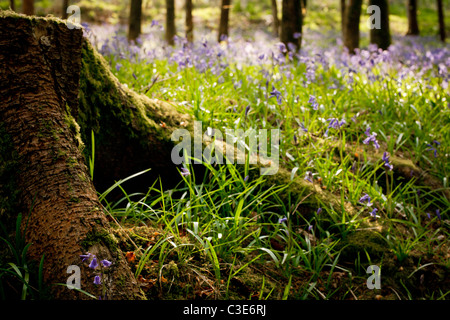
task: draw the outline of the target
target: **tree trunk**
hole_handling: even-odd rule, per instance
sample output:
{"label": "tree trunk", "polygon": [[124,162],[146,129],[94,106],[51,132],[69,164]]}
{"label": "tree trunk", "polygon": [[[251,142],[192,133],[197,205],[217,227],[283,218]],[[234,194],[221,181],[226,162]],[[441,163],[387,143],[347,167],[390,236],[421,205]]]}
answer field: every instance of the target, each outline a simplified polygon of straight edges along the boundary
{"label": "tree trunk", "polygon": [[[131,271],[121,251],[116,245],[103,209],[91,180],[83,157],[76,123],[68,110],[76,112],[82,51],[82,31],[78,29],[69,30],[63,20],[52,18],[26,18],[17,14],[0,12],[0,63],[2,70],[0,74],[0,93],[3,102],[0,106],[0,123],[2,156],[1,169],[0,189],[1,215],[2,220],[18,212],[4,212],[4,204],[13,201],[16,208],[26,216],[27,228],[23,227],[27,243],[32,243],[27,253],[31,261],[39,261],[44,254],[43,279],[48,284],[61,283],[65,284],[69,276],[67,270],[70,265],[81,266],[81,289],[95,295],[115,299],[137,299],[143,297]],[[81,262],[80,254],[93,253],[99,258],[111,261],[112,265],[102,277],[104,292],[100,292],[101,288],[93,283],[96,273]],[[50,286],[55,299],[87,299],[86,295],[63,286]],[[16,188],[11,200],[7,191]]]}
{"label": "tree trunk", "polygon": [[302,23],[303,25],[301,0],[283,0],[282,5],[282,9],[281,32],[280,39],[286,46],[291,51],[290,44],[295,46],[294,51],[298,51],[301,49],[302,35],[301,37],[302,29]]}
{"label": "tree trunk", "polygon": [[348,0],[345,9],[345,14],[344,29],[343,38],[344,46],[348,49],[350,53],[354,53],[355,49],[359,49],[359,41],[360,37],[359,30],[360,18],[361,12],[362,0]]}
{"label": "tree trunk", "polygon": [[445,23],[444,16],[443,4],[442,0],[437,0],[438,19],[439,23],[439,36],[441,41],[445,43],[446,39]]}
{"label": "tree trunk", "polygon": [[10,0],[10,9],[13,11],[15,11],[15,0]]}
{"label": "tree trunk", "polygon": [[219,42],[223,40],[228,37],[228,32],[229,26],[228,28],[229,18],[229,11],[231,7],[231,0],[222,0],[221,5],[221,10],[219,28],[218,36],[218,40]]}
{"label": "tree trunk", "polygon": [[174,38],[176,33],[175,20],[175,4],[174,0],[166,0],[166,32],[165,36],[167,41],[169,45],[174,45]]}
{"label": "tree trunk", "polygon": [[62,19],[67,19],[68,17],[67,9],[69,5],[69,0],[63,0],[62,5]]}
{"label": "tree trunk", "polygon": [[190,42],[192,43],[194,39],[193,31],[194,29],[192,12],[193,8],[193,5],[192,0],[186,0],[185,5],[186,17],[185,15],[186,35],[186,39]]}
{"label": "tree trunk", "polygon": [[141,32],[141,27],[142,5],[142,0],[131,0],[130,8],[129,21],[128,40],[131,41],[136,41],[136,39],[140,36]]}
{"label": "tree trunk", "polygon": [[408,28],[407,35],[419,35],[420,33],[417,17],[417,0],[408,0]]}
{"label": "tree trunk", "polygon": [[273,21],[273,33],[275,37],[278,37],[279,35],[280,22],[278,16],[278,11],[277,0],[271,0],[271,5]]}
{"label": "tree trunk", "polygon": [[372,28],[370,31],[370,43],[375,44],[380,48],[384,50],[387,50],[391,43],[391,39],[389,21],[389,5],[388,0],[370,0],[369,5],[377,6],[380,10],[380,23],[379,28]]}
{"label": "tree trunk", "polygon": [[23,14],[28,15],[34,15],[34,0],[23,0],[22,5],[22,10]]}
{"label": "tree trunk", "polygon": [[345,34],[345,30],[346,14],[346,0],[340,0],[341,19],[341,28],[342,36],[344,39]]}

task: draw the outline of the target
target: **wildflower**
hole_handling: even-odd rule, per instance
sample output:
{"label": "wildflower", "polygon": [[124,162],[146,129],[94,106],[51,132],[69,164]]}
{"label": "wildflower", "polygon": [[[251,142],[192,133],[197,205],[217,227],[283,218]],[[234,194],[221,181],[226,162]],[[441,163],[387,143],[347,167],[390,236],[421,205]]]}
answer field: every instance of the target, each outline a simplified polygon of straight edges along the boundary
{"label": "wildflower", "polygon": [[82,257],[82,262],[84,262],[84,261],[89,259],[93,256],[92,254],[88,252],[88,253],[84,255],[80,255],[81,259]]}
{"label": "wildflower", "polygon": [[101,279],[99,275],[97,275],[96,277],[95,275],[94,281],[93,283],[97,285],[100,285],[101,283]]}
{"label": "wildflower", "polygon": [[120,71],[120,70],[122,66],[122,64],[118,63],[117,63],[115,67],[116,71]]}
{"label": "wildflower", "polygon": [[[432,146],[434,145],[428,144],[426,145],[430,148],[427,149],[427,151],[433,151],[435,159],[436,157],[437,159],[437,151],[436,147]],[[441,143],[435,140],[433,140],[433,143],[437,145],[438,147],[440,144]]]}
{"label": "wildflower", "polygon": [[249,175],[248,175],[244,178],[244,182],[247,182],[249,178]]}
{"label": "wildflower", "polygon": [[320,206],[317,210],[316,214],[318,215],[319,214],[322,212],[322,208]]}
{"label": "wildflower", "polygon": [[248,105],[245,110],[245,116],[246,118],[250,110],[250,105]]}
{"label": "wildflower", "polygon": [[300,32],[296,32],[293,34],[293,38],[295,39],[299,39],[302,35]]}
{"label": "wildflower", "polygon": [[308,228],[308,232],[310,232],[312,230],[313,226],[314,225],[309,225]]}
{"label": "wildflower", "polygon": [[440,211],[438,208],[436,211],[436,214],[439,220],[441,220],[441,216]]}
{"label": "wildflower", "polygon": [[326,120],[330,122],[328,128],[333,128],[339,130],[345,123],[346,125],[346,121],[343,118],[340,122],[338,118],[331,118]]}
{"label": "wildflower", "polygon": [[97,259],[95,255],[94,256],[90,264],[89,263],[89,268],[96,269],[98,265]]}
{"label": "wildflower", "polygon": [[186,176],[190,175],[190,173],[188,169],[183,167],[182,169],[181,167],[181,172],[182,170],[181,174],[182,176]]}
{"label": "wildflower", "polygon": [[393,166],[389,161],[389,154],[388,152],[384,152],[382,159],[385,162],[385,166],[391,171],[393,170]]}
{"label": "wildflower", "polygon": [[364,193],[366,194],[362,196],[359,200],[360,204],[361,203],[367,202],[367,206],[371,207],[370,206],[372,205],[370,196],[366,193]]}
{"label": "wildflower", "polygon": [[269,98],[276,97],[278,104],[281,104],[282,101],[281,92],[277,90],[273,85],[272,87],[272,92],[271,90]]}
{"label": "wildflower", "polygon": [[308,103],[310,103],[313,108],[313,110],[318,110],[319,105],[316,100],[316,97],[312,95],[310,95],[310,97],[308,101]]}
{"label": "wildflower", "polygon": [[430,218],[431,220],[431,216],[430,213],[426,213],[429,220]]}
{"label": "wildflower", "polygon": [[377,133],[374,132],[370,133],[370,127],[368,127],[365,132],[365,133],[367,137],[364,141],[363,139],[363,143],[367,145],[371,142],[373,142],[375,149],[379,149],[380,147],[380,146],[376,138],[377,134]]}
{"label": "wildflower", "polygon": [[287,222],[287,217],[282,217],[284,218],[280,218],[278,221],[279,225],[280,224]]}
{"label": "wildflower", "polygon": [[374,208],[371,213],[370,213],[373,218],[376,218],[376,212],[379,210],[376,208]]}
{"label": "wildflower", "polygon": [[313,178],[312,173],[311,171],[307,171],[305,175],[305,179],[304,177],[305,180],[310,182],[313,183],[313,179],[312,181]]}
{"label": "wildflower", "polygon": [[101,263],[104,267],[109,268],[107,267],[111,266],[112,263],[109,261],[105,259],[101,261]]}

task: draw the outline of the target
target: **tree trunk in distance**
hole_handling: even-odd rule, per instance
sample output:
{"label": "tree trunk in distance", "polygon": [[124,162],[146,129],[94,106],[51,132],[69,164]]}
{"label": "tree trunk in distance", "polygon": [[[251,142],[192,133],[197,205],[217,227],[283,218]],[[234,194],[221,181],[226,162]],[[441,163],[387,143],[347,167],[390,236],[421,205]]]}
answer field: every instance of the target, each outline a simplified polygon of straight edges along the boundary
{"label": "tree trunk in distance", "polygon": [[277,0],[271,0],[271,6],[273,21],[273,33],[275,37],[278,37],[279,35],[280,22],[278,16],[278,11]]}
{"label": "tree trunk in distance", "polygon": [[23,14],[28,15],[34,15],[34,0],[23,0],[22,5],[22,10]]}
{"label": "tree trunk in distance", "polygon": [[67,19],[68,17],[67,9],[69,5],[69,0],[63,0],[62,7],[62,19]]}
{"label": "tree trunk in distance", "polygon": [[142,7],[142,0],[131,0],[130,7],[129,21],[128,40],[131,41],[136,41],[136,39],[140,36],[141,32]]}
{"label": "tree trunk in distance", "polygon": [[382,27],[378,29],[373,27],[370,31],[370,43],[375,44],[380,48],[384,50],[387,50],[391,43],[391,38],[389,22],[389,5],[388,0],[370,0],[369,5],[379,6],[381,16],[380,27]]}
{"label": "tree trunk in distance", "polygon": [[166,0],[166,32],[165,36],[167,41],[169,45],[174,45],[174,37],[176,33],[175,20],[175,4],[174,0]]}
{"label": "tree trunk in distance", "polygon": [[345,11],[344,32],[344,36],[343,38],[344,46],[348,49],[351,54],[355,53],[355,49],[359,48],[360,30],[359,26],[361,13],[362,0],[351,0],[346,4]]}
{"label": "tree trunk in distance", "polygon": [[185,10],[186,14],[185,18],[186,32],[186,39],[190,42],[192,43],[194,39],[193,29],[194,30],[192,11],[193,9],[193,5],[192,0],[186,0],[185,5]]}
{"label": "tree trunk in distance", "polygon": [[[0,94],[4,100],[0,107],[0,123],[2,156],[1,167],[8,170],[0,172],[0,202],[2,206],[0,218],[11,220],[15,212],[4,212],[4,205],[13,195],[16,209],[24,215],[22,226],[26,241],[31,244],[27,252],[29,261],[39,261],[44,254],[43,280],[51,289],[52,297],[56,299],[89,299],[84,294],[66,287],[52,284],[59,283],[65,284],[70,275],[66,272],[70,265],[80,266],[81,275],[81,289],[92,294],[110,299],[135,299],[144,298],[122,252],[118,248],[84,161],[76,123],[69,111],[76,113],[77,107],[81,59],[82,29],[69,29],[63,20],[52,18],[29,18],[13,13],[0,11],[0,67]],[[99,260],[106,259],[113,263],[102,276],[104,291],[92,282],[97,273],[82,262],[80,256],[88,252],[96,254]],[[12,194],[7,194],[13,185],[16,191]],[[9,188],[4,182],[10,183]]]}
{"label": "tree trunk in distance", "polygon": [[301,37],[303,20],[302,17],[302,8],[300,0],[283,0],[282,5],[282,9],[281,32],[280,39],[286,46],[289,50],[289,44],[295,45],[295,51],[299,51],[301,49],[302,35]]}
{"label": "tree trunk in distance", "polygon": [[15,11],[15,0],[10,0],[10,9],[13,11]]}
{"label": "tree trunk in distance", "polygon": [[438,17],[439,25],[439,36],[441,41],[445,43],[446,39],[445,22],[444,15],[443,4],[442,0],[437,0]]}
{"label": "tree trunk in distance", "polygon": [[417,17],[417,0],[408,0],[408,5],[407,3],[408,9],[408,28],[407,35],[419,35],[420,33]]}
{"label": "tree trunk in distance", "polygon": [[218,38],[218,42],[222,41],[226,36],[227,39],[229,32],[228,34],[229,25],[228,27],[229,21],[229,13],[231,6],[231,0],[222,0],[221,5],[221,10],[219,26]]}
{"label": "tree trunk in distance", "polygon": [[341,19],[341,29],[342,37],[344,38],[345,33],[345,29],[346,13],[346,0],[340,0]]}

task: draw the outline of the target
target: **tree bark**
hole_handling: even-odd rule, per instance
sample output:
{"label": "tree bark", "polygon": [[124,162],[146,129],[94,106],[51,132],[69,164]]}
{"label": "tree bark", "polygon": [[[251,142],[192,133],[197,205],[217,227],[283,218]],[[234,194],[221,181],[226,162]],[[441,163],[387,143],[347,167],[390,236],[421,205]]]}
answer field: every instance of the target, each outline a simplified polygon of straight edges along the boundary
{"label": "tree bark", "polygon": [[[89,175],[82,153],[75,122],[68,110],[76,111],[81,63],[82,30],[70,30],[62,20],[51,18],[29,18],[9,12],[0,13],[0,88],[1,103],[0,108],[0,123],[2,155],[0,188],[1,220],[18,213],[4,211],[12,206],[2,205],[11,201],[9,192],[13,185],[16,191],[13,195],[16,209],[23,214],[28,222],[24,231],[27,243],[32,243],[27,253],[31,261],[39,261],[44,254],[43,279],[51,288],[54,299],[87,299],[86,295],[63,286],[51,286],[56,283],[66,283],[69,276],[67,269],[71,264],[81,267],[81,289],[97,296],[105,296],[109,299],[137,299],[143,296],[120,250],[116,245],[103,209]],[[107,259],[113,263],[102,279],[106,291],[102,294],[93,282],[95,271],[82,264],[80,255],[87,252],[95,253],[99,259]]]}
{"label": "tree bark", "polygon": [[219,42],[228,37],[229,33],[229,13],[231,6],[231,0],[222,0],[221,5],[221,10],[218,35],[218,40]]}
{"label": "tree bark", "polygon": [[342,36],[344,39],[345,34],[345,30],[346,14],[346,0],[340,0],[341,19],[341,28]]}
{"label": "tree bark", "polygon": [[174,0],[166,0],[166,32],[165,36],[167,41],[169,45],[174,45],[174,38],[176,34],[175,17],[175,4]]}
{"label": "tree bark", "polygon": [[129,21],[128,38],[129,41],[134,41],[140,36],[141,32],[142,7],[142,0],[131,0],[130,7]]}
{"label": "tree bark", "polygon": [[419,35],[420,33],[417,17],[417,0],[408,0],[408,28],[407,35]]}
{"label": "tree bark", "polygon": [[370,0],[369,5],[377,6],[380,10],[380,28],[372,28],[370,31],[370,43],[375,44],[380,48],[384,50],[387,50],[391,43],[391,38],[389,22],[389,5],[388,0]]}
{"label": "tree bark", "polygon": [[62,5],[62,19],[67,19],[68,17],[67,9],[69,5],[69,0],[63,0]]}
{"label": "tree bark", "polygon": [[362,4],[362,0],[349,0],[345,7],[345,14],[344,29],[343,38],[344,46],[348,49],[351,54],[356,52],[354,50],[359,48],[360,30],[359,26],[360,22],[361,8]]}
{"label": "tree bark", "polygon": [[273,21],[273,33],[275,37],[278,37],[279,35],[280,22],[278,16],[278,11],[277,0],[271,0],[271,6]]}
{"label": "tree bark", "polygon": [[192,43],[194,39],[193,29],[194,30],[192,11],[193,9],[193,5],[192,0],[186,0],[185,5],[186,17],[185,15],[186,35],[186,40]]}
{"label": "tree bark", "polygon": [[285,45],[289,50],[290,44],[294,45],[295,47],[294,51],[298,51],[301,49],[302,35],[301,37],[303,20],[302,15],[302,8],[300,0],[283,0],[282,5],[282,9],[281,32],[280,39]]}
{"label": "tree bark", "polygon": [[439,36],[441,41],[445,43],[446,39],[445,22],[444,15],[443,4],[442,0],[437,0],[437,4],[439,29]]}
{"label": "tree bark", "polygon": [[15,11],[15,0],[10,0],[10,9],[13,11]]}
{"label": "tree bark", "polygon": [[34,15],[34,0],[23,0],[22,5],[22,10],[23,14],[28,15]]}

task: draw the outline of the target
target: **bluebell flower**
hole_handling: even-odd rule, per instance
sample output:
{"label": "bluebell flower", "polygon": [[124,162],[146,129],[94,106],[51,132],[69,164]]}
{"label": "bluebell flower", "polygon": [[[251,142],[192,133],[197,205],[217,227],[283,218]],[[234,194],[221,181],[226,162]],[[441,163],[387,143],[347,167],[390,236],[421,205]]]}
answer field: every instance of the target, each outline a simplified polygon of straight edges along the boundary
{"label": "bluebell flower", "polygon": [[367,202],[367,206],[371,206],[372,205],[370,196],[366,193],[359,199],[360,204],[361,203]]}
{"label": "bluebell flower", "polygon": [[368,127],[365,132],[365,133],[367,137],[364,141],[363,139],[363,143],[367,145],[371,142],[373,142],[375,149],[379,149],[380,147],[380,146],[376,138],[377,134],[377,133],[374,132],[370,133],[370,127]]}
{"label": "bluebell flower", "polygon": [[190,175],[190,173],[188,169],[184,167],[182,168],[181,169],[181,174],[182,176],[186,176]]}
{"label": "bluebell flower", "polygon": [[280,218],[278,221],[279,225],[280,224],[287,222],[287,217],[282,217],[284,218]]}
{"label": "bluebell flower", "polygon": [[316,214],[318,215],[319,214],[322,212],[322,208],[320,206],[317,210]]}
{"label": "bluebell flower", "polygon": [[373,218],[376,218],[376,212],[379,210],[376,208],[374,208],[371,213],[370,213]]}
{"label": "bluebell flower", "polygon": [[115,67],[116,71],[120,71],[120,70],[122,66],[122,64],[118,63],[117,63]]}
{"label": "bluebell flower", "polygon": [[282,100],[281,92],[277,90],[273,85],[272,87],[272,92],[271,90],[269,98],[276,97],[278,104],[281,104]]}
{"label": "bluebell flower", "polygon": [[308,232],[309,232],[313,229],[313,225],[309,225],[308,228]]}
{"label": "bluebell flower", "polygon": [[305,178],[305,180],[310,182],[313,183],[313,176],[311,171],[307,171],[305,174],[304,180]]}
{"label": "bluebell flower", "polygon": [[100,285],[101,283],[101,279],[99,275],[98,275],[94,277],[94,281],[93,283],[97,285]]}
{"label": "bluebell flower", "polygon": [[88,252],[88,253],[84,255],[80,255],[81,259],[82,257],[82,262],[84,262],[84,261],[89,259],[93,256],[92,254]]}
{"label": "bluebell flower", "polygon": [[393,166],[389,161],[389,154],[388,152],[384,152],[382,159],[385,163],[385,166],[391,171],[393,170]]}
{"label": "bluebell flower", "polygon": [[308,103],[310,103],[313,108],[313,110],[318,110],[319,105],[316,100],[316,97],[312,95],[310,95],[310,97],[308,101]]}
{"label": "bluebell flower", "polygon": [[248,175],[244,178],[244,182],[247,182],[249,178],[249,175]]}
{"label": "bluebell flower", "polygon": [[105,259],[101,261],[101,263],[104,267],[109,268],[107,267],[111,266],[112,263],[109,261]]}
{"label": "bluebell flower", "polygon": [[95,255],[94,256],[90,264],[89,263],[89,268],[96,269],[98,265],[97,259]]}
{"label": "bluebell flower", "polygon": [[441,216],[440,211],[438,208],[436,211],[436,214],[439,220],[441,220]]}

